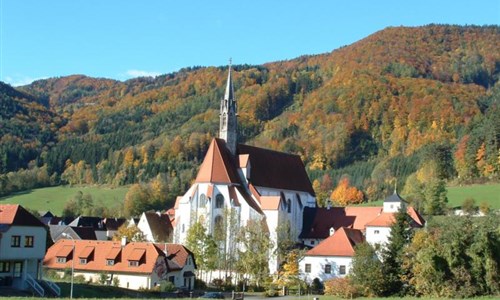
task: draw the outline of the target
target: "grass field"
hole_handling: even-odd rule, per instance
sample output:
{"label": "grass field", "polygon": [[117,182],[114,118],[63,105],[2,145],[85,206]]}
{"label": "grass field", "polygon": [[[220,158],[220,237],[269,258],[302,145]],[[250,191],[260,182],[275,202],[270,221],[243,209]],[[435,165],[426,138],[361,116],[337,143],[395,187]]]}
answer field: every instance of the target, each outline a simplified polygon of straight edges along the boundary
{"label": "grass field", "polygon": [[485,202],[489,203],[492,209],[500,209],[500,184],[486,184],[484,185],[477,185],[459,186],[447,187],[448,193],[447,195],[449,203],[447,204],[451,207],[457,207],[461,205],[465,199],[469,198],[473,198],[478,206],[481,202]]}
{"label": "grass field", "polygon": [[45,211],[49,210],[54,214],[60,216],[66,202],[71,199],[80,191],[85,194],[91,194],[95,203],[102,203],[107,207],[114,207],[122,203],[129,187],[128,186],[122,187],[112,188],[100,186],[93,186],[89,187],[85,186],[58,186],[56,187],[52,187],[35,189],[0,198],[0,204],[20,204],[26,208],[39,211]]}

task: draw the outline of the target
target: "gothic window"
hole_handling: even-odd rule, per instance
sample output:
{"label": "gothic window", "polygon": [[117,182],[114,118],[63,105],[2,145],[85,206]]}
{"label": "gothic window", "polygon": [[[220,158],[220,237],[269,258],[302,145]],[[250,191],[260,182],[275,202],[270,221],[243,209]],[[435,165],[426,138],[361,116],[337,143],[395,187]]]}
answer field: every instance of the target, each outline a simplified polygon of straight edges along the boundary
{"label": "gothic window", "polygon": [[224,205],[224,196],[221,194],[217,194],[216,199],[216,204],[215,202],[216,206],[214,207],[218,208],[222,208]]}
{"label": "gothic window", "polygon": [[201,194],[199,197],[199,207],[203,208],[204,207],[206,206],[206,198],[205,194]]}
{"label": "gothic window", "polygon": [[288,199],[287,202],[287,212],[290,213],[291,213],[292,209],[292,204],[290,199]]}

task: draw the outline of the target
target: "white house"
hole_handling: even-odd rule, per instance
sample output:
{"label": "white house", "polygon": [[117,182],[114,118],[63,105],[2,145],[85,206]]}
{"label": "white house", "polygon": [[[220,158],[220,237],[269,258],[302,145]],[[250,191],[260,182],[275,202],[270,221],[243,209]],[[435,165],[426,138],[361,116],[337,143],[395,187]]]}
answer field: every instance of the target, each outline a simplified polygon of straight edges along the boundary
{"label": "white house", "polygon": [[141,216],[137,224],[137,228],[143,233],[147,241],[157,243],[162,242],[166,242],[171,241],[172,234],[173,230],[171,222],[169,216],[166,214],[162,214],[158,212],[144,212]]}
{"label": "white house", "polygon": [[[174,207],[175,215],[170,217],[175,220],[174,233],[174,243],[184,243],[189,229],[195,222],[203,222],[209,234],[213,234],[216,228],[224,224],[231,214],[233,219],[232,230],[246,225],[249,220],[264,220],[274,245],[279,243],[277,232],[280,225],[289,224],[291,236],[298,242],[298,237],[302,229],[304,207],[316,207],[315,194],[301,158],[298,156],[237,143],[237,112],[232,81],[231,69],[230,67],[225,95],[221,102],[219,138],[213,139],[193,184],[183,196],[178,197]],[[279,263],[271,253],[269,266],[271,274],[277,270]],[[232,247],[234,243],[227,238],[227,247]]]}
{"label": "white house", "polygon": [[155,244],[165,253],[167,260],[167,268],[168,272],[167,276],[167,280],[173,283],[176,287],[183,288],[190,290],[194,288],[195,278],[196,264],[194,256],[192,252],[182,245],[178,244]]}
{"label": "white house", "polygon": [[364,241],[364,236],[360,230],[341,227],[340,229],[334,232],[331,236],[324,240],[315,247],[307,252],[304,257],[299,263],[299,267],[302,279],[310,283],[315,277],[323,281],[336,277],[342,277],[348,274],[351,268],[351,264],[354,253],[354,247],[358,244]]}
{"label": "white house", "polygon": [[39,283],[41,277],[42,261],[46,250],[47,230],[45,226],[41,221],[19,205],[8,205],[0,205],[0,286],[9,286],[16,289],[24,290],[33,289],[40,295],[45,295],[45,290]]}

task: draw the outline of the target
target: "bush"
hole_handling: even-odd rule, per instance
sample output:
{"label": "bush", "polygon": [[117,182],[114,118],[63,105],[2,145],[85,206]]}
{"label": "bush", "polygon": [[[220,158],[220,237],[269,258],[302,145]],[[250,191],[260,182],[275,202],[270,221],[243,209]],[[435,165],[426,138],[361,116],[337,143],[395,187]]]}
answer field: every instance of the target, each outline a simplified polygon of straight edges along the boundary
{"label": "bush", "polygon": [[57,271],[50,269],[44,269],[43,273],[43,277],[49,279],[53,280],[54,279],[61,279],[61,277],[57,272]]}
{"label": "bush", "polygon": [[[74,276],[74,283],[77,283],[82,284],[86,282],[85,277],[82,275],[78,275]],[[92,281],[90,278],[90,282]]]}
{"label": "bush", "polygon": [[351,298],[358,297],[359,293],[352,283],[348,276],[343,278],[336,278],[325,281],[325,295],[331,295],[336,297],[345,298]]}
{"label": "bush", "polygon": [[312,282],[310,287],[313,293],[318,293],[318,294],[322,292],[323,288],[324,288],[322,283],[319,278],[314,278]]}
{"label": "bush", "polygon": [[168,281],[162,281],[160,284],[160,291],[165,292],[172,292],[176,290],[176,288],[174,284],[172,282]]}
{"label": "bush", "polygon": [[112,281],[112,285],[115,287],[119,287],[119,284],[120,282],[118,277],[114,277]]}
{"label": "bush", "polygon": [[202,280],[197,278],[195,278],[195,283],[194,285],[196,289],[201,289],[203,290],[207,288],[207,284]]}
{"label": "bush", "polygon": [[279,292],[277,290],[270,288],[272,289],[269,289],[263,293],[263,296],[266,297],[275,297],[279,296]]}

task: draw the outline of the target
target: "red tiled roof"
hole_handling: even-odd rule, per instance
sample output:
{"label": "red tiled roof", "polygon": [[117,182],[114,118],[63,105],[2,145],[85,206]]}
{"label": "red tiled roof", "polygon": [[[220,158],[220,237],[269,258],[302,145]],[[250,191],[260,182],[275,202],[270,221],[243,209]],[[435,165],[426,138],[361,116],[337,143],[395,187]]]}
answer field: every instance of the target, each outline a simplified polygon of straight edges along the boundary
{"label": "red tiled roof", "polygon": [[236,164],[225,144],[225,140],[214,138],[211,143],[198,172],[195,182],[200,183],[212,183],[239,184],[240,182],[237,172]]}
{"label": "red tiled roof", "polygon": [[144,212],[144,216],[148,224],[155,241],[166,241],[172,233],[173,229],[169,216],[165,214],[160,215],[154,212]]}
{"label": "red tiled roof", "polygon": [[300,156],[256,147],[240,144],[238,147],[238,153],[241,155],[248,154],[250,158],[251,169],[250,170],[250,181],[256,186],[266,187],[270,188],[303,191],[315,195],[312,185],[307,174],[303,163]]}
{"label": "red tiled roof", "polygon": [[157,247],[163,250],[166,254],[167,260],[175,262],[173,264],[169,264],[170,270],[181,269],[186,265],[188,256],[190,255],[194,258],[193,253],[181,244],[156,244]]}
{"label": "red tiled roof", "polygon": [[[154,266],[160,256],[165,256],[163,252],[152,243],[136,242],[130,243],[121,248],[121,241],[96,241],[74,240],[75,249],[75,253],[79,253],[87,247],[94,247],[94,257],[85,264],[80,264],[78,260],[74,263],[75,270],[105,272],[140,273],[153,273]],[[53,269],[62,269],[71,268],[72,260],[68,258],[65,263],[57,263],[57,256],[63,256],[67,257],[71,252],[73,245],[73,240],[61,239],[48,249],[43,262],[44,266]],[[116,248],[121,249],[121,259],[111,266],[106,264],[106,260],[114,253],[118,256]],[[139,266],[133,267],[128,264],[129,260],[139,260],[143,257]]]}
{"label": "red tiled roof", "polygon": [[81,258],[87,258],[91,256],[91,255],[94,251],[94,247],[90,246],[86,246],[79,254],[78,257]]}
{"label": "red tiled roof", "polygon": [[359,243],[363,242],[363,235],[361,231],[356,229],[350,229],[342,227],[340,229],[336,230],[334,234],[324,240],[315,247],[307,252],[306,255],[315,256],[343,256],[352,257],[354,254],[354,246]]}
{"label": "red tiled roof", "polygon": [[415,222],[417,224],[421,227],[422,227],[425,225],[425,221],[421,215],[412,207],[408,207],[407,210],[407,212],[410,216]]}
{"label": "red tiled roof", "polygon": [[110,259],[115,260],[118,256],[120,253],[122,249],[121,247],[112,247],[106,255],[105,257],[106,259]]}
{"label": "red tiled roof", "polygon": [[366,224],[366,226],[381,227],[389,227],[395,222],[395,218],[394,217],[395,213],[381,213],[381,214],[371,221]]}
{"label": "red tiled roof", "polygon": [[34,216],[21,206],[16,204],[17,205],[9,204],[0,204],[0,224],[5,225],[28,226],[35,226],[46,227],[39,219]]}
{"label": "red tiled roof", "polygon": [[282,198],[281,196],[261,196],[261,206],[262,210],[278,210],[281,202]]}
{"label": "red tiled roof", "polygon": [[132,250],[128,257],[128,260],[134,261],[138,261],[142,259],[142,258],[146,252],[146,249],[141,248],[137,248]]}
{"label": "red tiled roof", "polygon": [[213,192],[214,188],[213,184],[209,184],[207,190],[207,194],[206,196],[210,198],[213,198]]}
{"label": "red tiled roof", "polygon": [[238,156],[239,160],[239,167],[242,168],[246,168],[248,164],[249,159],[249,155],[247,154],[241,154]]}

